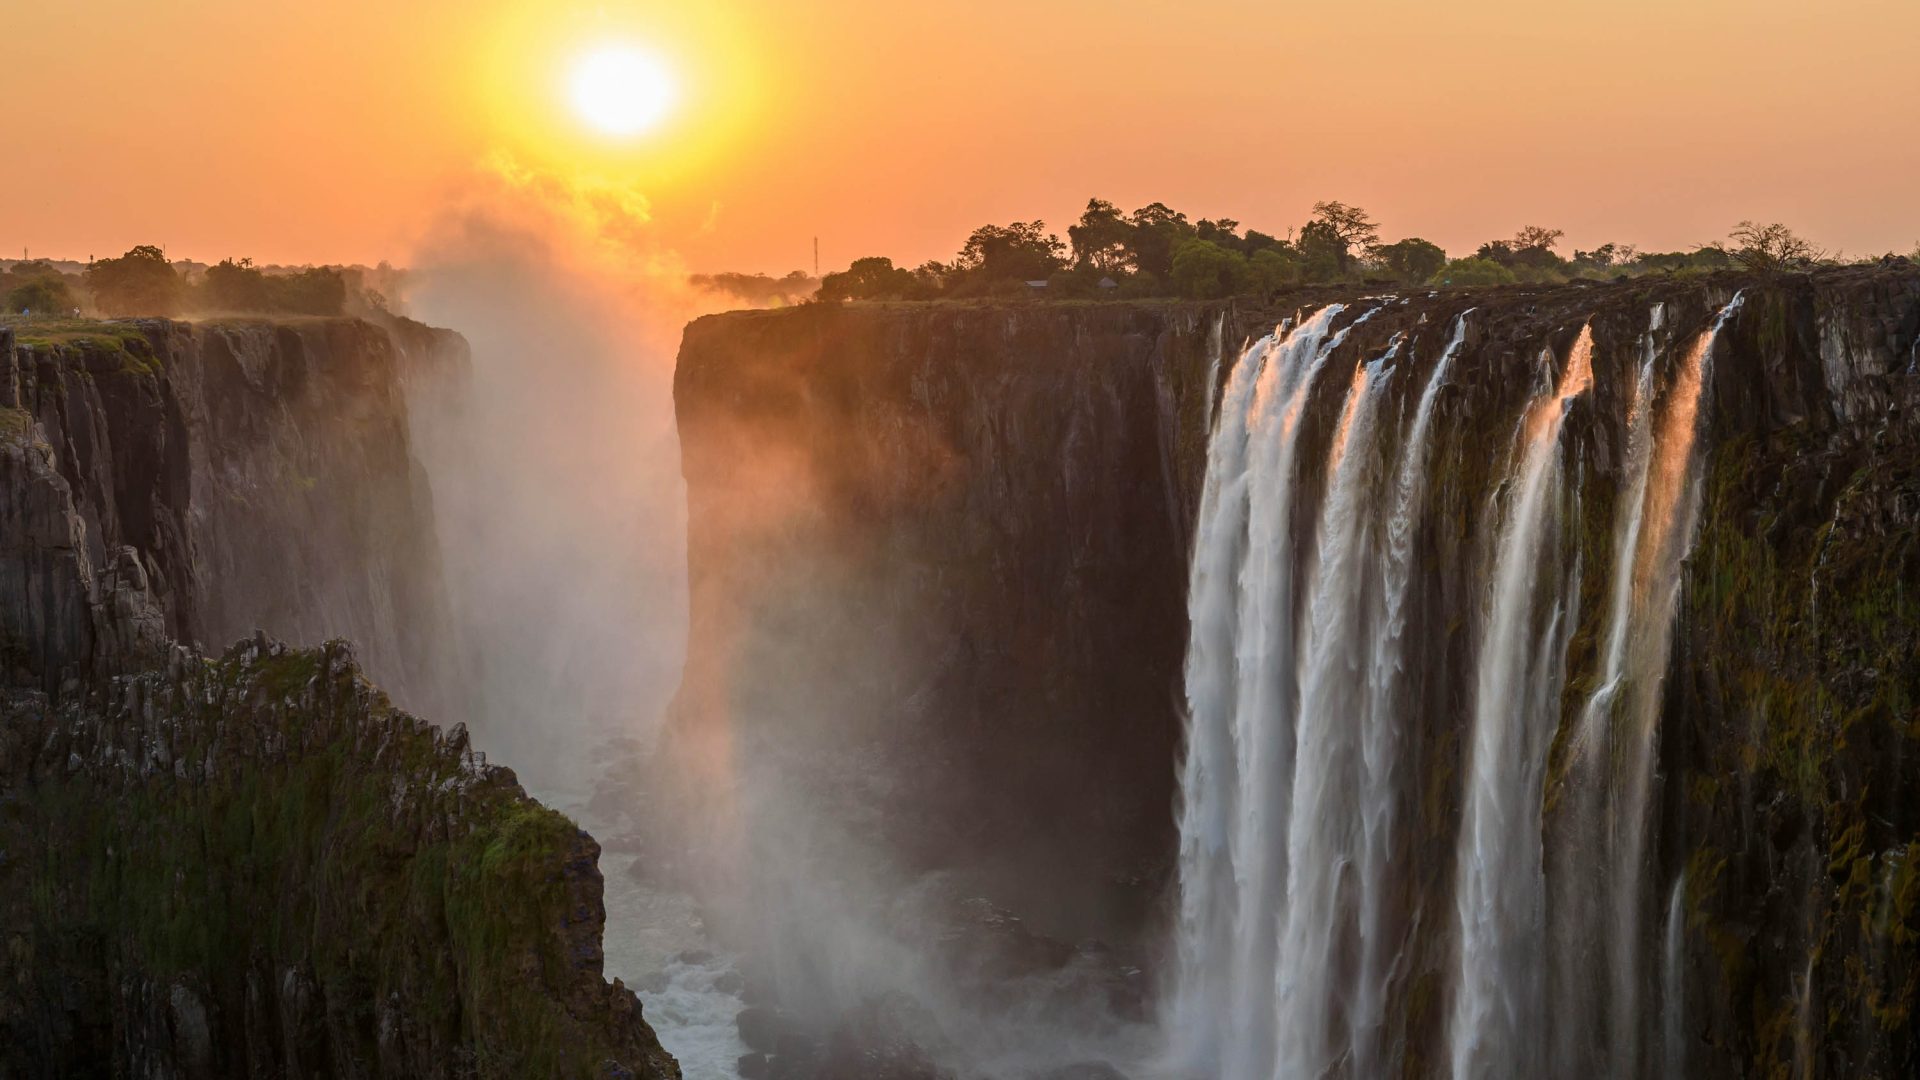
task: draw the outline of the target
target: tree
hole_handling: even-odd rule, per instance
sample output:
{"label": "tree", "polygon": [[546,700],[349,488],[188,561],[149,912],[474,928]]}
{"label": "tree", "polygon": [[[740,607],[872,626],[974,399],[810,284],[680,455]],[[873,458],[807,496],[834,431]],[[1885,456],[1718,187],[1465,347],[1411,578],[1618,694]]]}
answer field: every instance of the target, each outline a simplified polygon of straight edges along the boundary
{"label": "tree", "polygon": [[1239,222],[1229,218],[1215,219],[1202,219],[1197,222],[1195,228],[1195,235],[1198,239],[1210,242],[1229,251],[1241,252],[1246,243],[1238,234]]}
{"label": "tree", "polygon": [[1475,257],[1452,261],[1435,273],[1430,280],[1429,284],[1464,286],[1511,284],[1517,281],[1512,271],[1498,263],[1488,259]]}
{"label": "tree", "polygon": [[823,278],[817,296],[822,301],[834,301],[860,299],[898,299],[912,295],[917,280],[912,272],[895,267],[888,257],[866,257],[854,261],[847,271],[826,274]]}
{"label": "tree", "polygon": [[101,311],[110,316],[166,316],[176,313],[182,290],[182,281],[159,248],[151,245],[138,245],[119,257],[94,262],[84,273],[85,281]]}
{"label": "tree", "polygon": [[1068,228],[1074,264],[1091,266],[1104,274],[1121,273],[1133,268],[1132,241],[1135,227],[1111,202],[1096,198],[1090,200],[1078,223]]}
{"label": "tree", "polygon": [[1527,226],[1517,232],[1510,245],[1513,250],[1517,252],[1531,249],[1552,250],[1564,236],[1564,231],[1536,226]]}
{"label": "tree", "polygon": [[1044,222],[1037,220],[1030,222],[1014,222],[1004,227],[989,225],[978,228],[969,237],[958,256],[957,264],[960,269],[987,282],[1044,280],[1065,263],[1065,246],[1056,236],[1046,232]]}
{"label": "tree", "polygon": [[1289,244],[1271,247],[1264,247],[1254,252],[1249,261],[1255,287],[1262,292],[1268,292],[1298,283],[1302,276],[1302,267],[1299,257]]}
{"label": "tree", "polygon": [[1244,238],[1244,250],[1250,257],[1264,250],[1286,250],[1291,248],[1291,244],[1258,230],[1248,229]]}
{"label": "tree", "polygon": [[1327,282],[1343,276],[1351,257],[1350,247],[1331,224],[1316,219],[1309,222],[1302,228],[1298,244],[1303,279],[1312,282]]}
{"label": "tree", "polygon": [[1170,275],[1174,249],[1184,240],[1195,235],[1195,229],[1188,221],[1184,213],[1176,211],[1156,201],[1134,211],[1130,219],[1133,229],[1131,244],[1136,269],[1163,279]]}
{"label": "tree", "polygon": [[1179,295],[1196,299],[1217,299],[1248,291],[1254,279],[1246,257],[1208,240],[1194,238],[1182,242],[1175,251],[1172,260],[1171,283]]}
{"label": "tree", "polygon": [[347,293],[344,277],[338,268],[312,267],[296,273],[269,278],[269,309],[289,313],[322,316],[338,315],[343,312]]}
{"label": "tree", "polygon": [[1414,283],[1425,282],[1446,264],[1446,255],[1443,249],[1421,238],[1415,237],[1375,248],[1373,254],[1390,273],[1404,282]]}
{"label": "tree", "polygon": [[65,281],[55,274],[37,274],[9,291],[5,299],[5,310],[10,313],[69,313],[75,306],[73,296]]}
{"label": "tree", "polygon": [[268,310],[269,305],[267,280],[263,272],[256,268],[250,258],[243,258],[237,261],[229,258],[207,269],[202,285],[202,301],[205,308],[211,311],[256,312]]}
{"label": "tree", "polygon": [[1378,226],[1363,209],[1335,201],[1322,201],[1314,204],[1312,218],[1302,230],[1302,247],[1306,245],[1307,229],[1316,228],[1322,243],[1332,240],[1337,242],[1338,272],[1343,275],[1348,272],[1355,250],[1368,251],[1378,244]]}
{"label": "tree", "polygon": [[1623,246],[1609,242],[1590,251],[1576,250],[1571,261],[1577,267],[1585,269],[1604,270],[1630,261],[1632,257],[1632,246]]}
{"label": "tree", "polygon": [[1747,270],[1763,272],[1774,272],[1790,267],[1807,265],[1821,258],[1823,253],[1783,224],[1777,223],[1762,225],[1742,220],[1729,234],[1734,246],[1731,254],[1734,261]]}

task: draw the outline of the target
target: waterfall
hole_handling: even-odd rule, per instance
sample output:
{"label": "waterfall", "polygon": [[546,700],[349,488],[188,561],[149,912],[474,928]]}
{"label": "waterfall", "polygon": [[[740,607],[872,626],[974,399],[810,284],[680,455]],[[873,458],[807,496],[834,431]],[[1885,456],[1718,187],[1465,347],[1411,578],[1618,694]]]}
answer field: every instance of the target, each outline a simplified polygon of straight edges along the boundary
{"label": "waterfall", "polygon": [[1449,1039],[1454,1077],[1536,1075],[1541,1068],[1531,1048],[1542,1032],[1539,960],[1543,953],[1545,880],[1540,835],[1540,774],[1557,719],[1562,634],[1571,622],[1571,588],[1562,588],[1544,613],[1537,602],[1553,495],[1558,491],[1559,437],[1569,404],[1592,384],[1592,334],[1583,327],[1554,391],[1530,407],[1522,429],[1522,451],[1499,541],[1475,687],[1475,703],[1457,868],[1458,976]]}
{"label": "waterfall", "polygon": [[1386,365],[1399,350],[1397,341],[1384,356],[1355,370],[1326,466],[1330,478],[1316,535],[1298,659],[1300,687],[1296,729],[1296,770],[1286,847],[1290,874],[1278,971],[1280,1076],[1322,1076],[1334,1062],[1339,952],[1356,937],[1347,867],[1360,858],[1362,753],[1355,717],[1365,713],[1367,683],[1361,676],[1366,649],[1363,600],[1372,486],[1371,436]]}
{"label": "waterfall", "polygon": [[1624,728],[1615,756],[1621,777],[1613,824],[1615,850],[1610,887],[1614,900],[1612,969],[1615,974],[1612,1035],[1620,1061],[1630,1067],[1637,1061],[1641,888],[1660,695],[1668,659],[1684,560],[1691,549],[1699,507],[1700,465],[1695,456],[1701,398],[1716,340],[1744,298],[1737,294],[1719,313],[1710,329],[1698,338],[1682,362],[1659,424],[1647,487],[1646,525],[1637,557],[1635,595],[1643,600],[1627,658]]}
{"label": "waterfall", "polygon": [[1390,934],[1385,903],[1390,886],[1387,870],[1394,856],[1394,818],[1399,795],[1396,783],[1401,751],[1401,684],[1405,671],[1405,636],[1412,579],[1415,529],[1425,498],[1429,433],[1439,393],[1465,340],[1469,310],[1456,317],[1451,337],[1428,378],[1405,437],[1380,557],[1382,584],[1374,617],[1375,647],[1370,665],[1362,733],[1362,843],[1359,864],[1359,912],[1361,951],[1351,1026],[1350,1055],[1353,1076],[1376,1076],[1386,1072],[1380,1053],[1388,989],[1399,955],[1387,956]]}
{"label": "waterfall", "polygon": [[[1411,1069],[1470,1077],[1645,1074],[1682,1060],[1684,881],[1657,899],[1643,893],[1658,715],[1681,578],[1700,504],[1699,429],[1716,340],[1742,302],[1737,295],[1678,356],[1658,305],[1637,345],[1598,354],[1596,321],[1582,325],[1565,355],[1500,343],[1461,380],[1471,312],[1454,313],[1445,339],[1416,311],[1386,343],[1347,348],[1355,329],[1392,303],[1359,314],[1330,304],[1251,343],[1227,372],[1210,438],[1189,582],[1188,731],[1181,773],[1177,967],[1166,1014],[1170,1074],[1236,1080],[1385,1076]],[[1585,503],[1613,479],[1609,548],[1589,547]],[[1583,554],[1599,550],[1610,560],[1590,613],[1581,612]],[[1533,371],[1533,393],[1506,391],[1487,372]],[[1642,922],[1665,899],[1664,938],[1643,941]],[[1570,684],[1575,633],[1592,642]],[[1409,740],[1433,732],[1459,740],[1428,748]],[[1658,995],[1660,1017],[1640,1013]]]}
{"label": "waterfall", "polygon": [[[1272,810],[1261,789],[1277,780],[1253,777],[1242,759],[1252,740],[1235,719],[1256,705],[1257,683],[1278,673],[1278,652],[1242,658],[1244,575],[1289,564],[1259,555],[1255,542],[1272,547],[1279,531],[1270,520],[1262,529],[1250,529],[1256,502],[1268,516],[1275,501],[1284,507],[1290,494],[1290,477],[1279,469],[1279,444],[1287,442],[1287,401],[1329,351],[1323,347],[1340,306],[1331,304],[1297,325],[1281,340],[1265,336],[1250,347],[1230,374],[1211,441],[1189,587],[1191,626],[1186,676],[1190,729],[1182,776],[1180,956],[1181,972],[1175,1026],[1183,1041],[1177,1055],[1195,1067],[1217,1072],[1231,1060],[1252,1075],[1255,1043],[1269,1042],[1276,931],[1255,913],[1273,911],[1274,869],[1247,847],[1262,847],[1257,829]],[[1251,907],[1242,894],[1252,894],[1263,907]]]}
{"label": "waterfall", "polygon": [[1676,876],[1669,901],[1664,939],[1662,979],[1662,1024],[1665,1077],[1685,1077],[1684,992],[1684,972],[1683,968],[1685,875]]}
{"label": "waterfall", "polygon": [[1398,674],[1414,520],[1423,488],[1424,445],[1439,388],[1465,334],[1463,318],[1423,392],[1392,491],[1382,490],[1378,428],[1406,339],[1397,336],[1380,355],[1354,365],[1319,474],[1327,483],[1312,530],[1298,542],[1301,436],[1310,392],[1348,334],[1372,313],[1331,334],[1341,308],[1329,306],[1281,338],[1266,337],[1250,346],[1229,378],[1210,446],[1190,585],[1189,742],[1182,773],[1180,971],[1173,1012],[1181,1067],[1224,1077],[1319,1075],[1343,1058],[1372,1061],[1385,999],[1380,894],[1385,890],[1393,765],[1390,697]]}
{"label": "waterfall", "polygon": [[[1560,881],[1556,889],[1556,1009],[1570,1021],[1560,1026],[1556,1063],[1561,1070],[1603,1059],[1619,1074],[1631,1074],[1641,1067],[1642,879],[1660,695],[1668,660],[1682,568],[1692,542],[1699,497],[1697,443],[1701,400],[1715,342],[1744,299],[1737,294],[1688,348],[1676,368],[1656,422],[1651,419],[1657,334],[1665,312],[1656,306],[1650,317],[1643,362],[1629,415],[1624,485],[1616,510],[1611,597],[1600,678],[1581,715],[1568,751],[1568,819],[1561,831]],[[1582,989],[1602,971],[1607,984],[1603,1002]],[[1596,1011],[1604,1017],[1604,1027],[1588,1026]],[[1604,957],[1594,957],[1594,944],[1605,942]]]}

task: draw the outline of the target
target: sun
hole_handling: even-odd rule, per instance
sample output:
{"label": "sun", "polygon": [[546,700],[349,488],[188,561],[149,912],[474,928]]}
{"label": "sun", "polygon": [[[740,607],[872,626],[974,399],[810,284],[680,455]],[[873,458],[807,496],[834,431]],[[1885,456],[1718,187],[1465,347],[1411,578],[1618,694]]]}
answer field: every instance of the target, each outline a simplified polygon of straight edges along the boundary
{"label": "sun", "polygon": [[643,48],[625,44],[605,44],[581,53],[573,62],[569,83],[571,103],[580,120],[604,135],[620,138],[638,136],[658,126],[670,113],[679,95],[672,72],[658,56]]}

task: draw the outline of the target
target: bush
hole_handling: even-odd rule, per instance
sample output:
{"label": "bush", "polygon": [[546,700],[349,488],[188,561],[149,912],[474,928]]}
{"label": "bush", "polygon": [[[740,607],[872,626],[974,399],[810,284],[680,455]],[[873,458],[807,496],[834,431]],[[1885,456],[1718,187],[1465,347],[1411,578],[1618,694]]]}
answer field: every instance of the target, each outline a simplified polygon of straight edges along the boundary
{"label": "bush", "polygon": [[47,275],[34,278],[12,289],[5,298],[5,310],[10,313],[21,314],[25,313],[68,314],[76,307],[73,296],[65,281],[56,276]]}
{"label": "bush", "polygon": [[1488,259],[1470,257],[1449,262],[1429,279],[1429,285],[1475,286],[1513,284],[1516,280],[1514,273],[1498,263]]}
{"label": "bush", "polygon": [[1175,292],[1181,296],[1194,299],[1218,299],[1249,291],[1254,279],[1247,258],[1207,240],[1193,239],[1182,242],[1174,249],[1170,279]]}

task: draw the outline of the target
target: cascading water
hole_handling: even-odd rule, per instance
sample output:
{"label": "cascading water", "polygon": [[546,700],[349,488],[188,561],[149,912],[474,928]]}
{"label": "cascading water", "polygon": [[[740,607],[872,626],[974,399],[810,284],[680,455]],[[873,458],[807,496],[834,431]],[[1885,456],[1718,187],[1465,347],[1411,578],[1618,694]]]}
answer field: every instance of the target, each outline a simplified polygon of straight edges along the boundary
{"label": "cascading water", "polygon": [[[1456,314],[1439,354],[1425,316],[1383,345],[1345,347],[1354,329],[1383,307],[1339,327],[1346,312],[1332,305],[1251,344],[1228,374],[1211,436],[1190,580],[1189,739],[1182,774],[1178,979],[1167,1016],[1177,1074],[1228,1078],[1371,1077],[1413,1070],[1476,1077],[1569,1073],[1633,1075],[1679,1059],[1680,882],[1668,901],[1662,941],[1641,941],[1642,879],[1659,703],[1682,569],[1697,517],[1701,401],[1716,338],[1740,306],[1736,296],[1663,377],[1666,311],[1657,307],[1634,360],[1596,371],[1596,323],[1583,326],[1562,362],[1551,348],[1531,368],[1548,388],[1487,415],[1484,390],[1441,410],[1463,364],[1471,312]],[[1591,461],[1617,480],[1604,602],[1581,621],[1583,513]],[[1476,454],[1492,424],[1512,447],[1480,487],[1435,448]],[[1411,738],[1421,731],[1458,732],[1457,771]],[[1454,845],[1450,863],[1408,844],[1439,833]],[[1585,625],[1580,688],[1568,694],[1573,638]],[[1549,805],[1548,765],[1564,753],[1564,791]],[[1667,1012],[1651,1024],[1638,1003],[1657,992]],[[1653,1030],[1664,1053],[1645,1053],[1637,1028]],[[1457,824],[1432,816],[1449,802],[1460,807]],[[1601,413],[1618,402],[1627,414],[1613,427]],[[1416,390],[1407,374],[1432,360]],[[1490,540],[1462,545],[1477,525]],[[1344,393],[1323,373],[1345,371]]]}
{"label": "cascading water", "polygon": [[[1628,426],[1627,477],[1616,516],[1612,588],[1601,676],[1582,713],[1568,752],[1568,818],[1560,832],[1562,882],[1556,887],[1557,1011],[1571,1019],[1560,1026],[1556,1063],[1561,1070],[1602,1059],[1614,1073],[1630,1074],[1641,1068],[1642,877],[1660,690],[1666,670],[1682,567],[1692,542],[1698,505],[1697,442],[1701,399],[1715,342],[1744,299],[1737,294],[1688,348],[1676,370],[1654,425],[1652,381],[1664,311],[1656,307],[1650,317],[1644,357]],[[1608,983],[1604,999],[1596,1000],[1586,988],[1602,970]],[[1605,942],[1604,956],[1595,958],[1590,943]],[[1604,1026],[1591,1025],[1585,1018],[1604,1015]]]}
{"label": "cascading water", "polygon": [[[1422,394],[1395,483],[1382,491],[1378,427],[1404,339],[1354,369],[1321,472],[1327,481],[1316,525],[1299,552],[1293,538],[1302,514],[1298,458],[1303,417],[1317,376],[1360,320],[1330,336],[1339,308],[1329,306],[1280,339],[1255,342],[1230,377],[1211,445],[1192,578],[1188,689],[1193,728],[1183,773],[1181,983],[1175,1005],[1182,1063],[1223,1076],[1318,1075],[1343,1060],[1375,1062],[1387,967],[1380,912],[1391,826],[1392,698],[1399,671],[1413,519],[1423,490],[1424,442],[1446,369],[1464,337],[1463,319]],[[1296,603],[1293,589],[1297,562],[1307,591]]]}
{"label": "cascading water", "polygon": [[1458,974],[1449,1039],[1454,1077],[1534,1075],[1540,1066],[1533,1045],[1541,1033],[1541,963],[1545,923],[1545,883],[1539,832],[1542,769],[1556,723],[1565,635],[1574,615],[1567,607],[1578,590],[1563,586],[1546,606],[1536,602],[1542,581],[1551,581],[1543,555],[1559,483],[1560,435],[1570,403],[1592,385],[1591,328],[1582,328],[1554,392],[1530,407],[1523,426],[1519,464],[1498,546],[1485,632],[1481,645],[1457,868]]}

